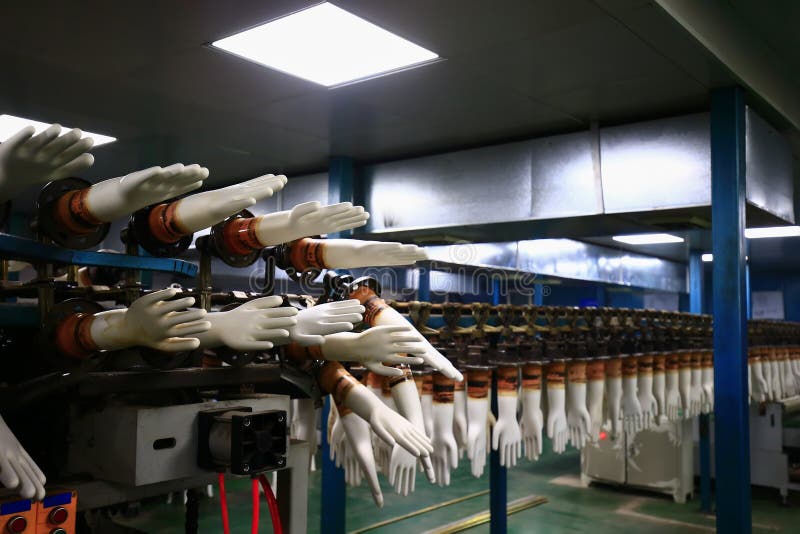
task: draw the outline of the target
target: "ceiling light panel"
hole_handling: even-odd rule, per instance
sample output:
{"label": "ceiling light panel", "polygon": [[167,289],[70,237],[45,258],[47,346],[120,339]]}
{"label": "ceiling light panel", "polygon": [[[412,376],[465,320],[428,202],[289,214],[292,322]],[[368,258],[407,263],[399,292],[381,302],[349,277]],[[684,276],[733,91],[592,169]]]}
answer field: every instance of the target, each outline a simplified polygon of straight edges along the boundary
{"label": "ceiling light panel", "polygon": [[[7,114],[2,114],[0,117],[0,142],[4,141],[26,127],[30,125],[34,126],[37,134],[49,127],[52,124]],[[82,130],[82,138],[91,137],[94,141],[95,147],[116,141],[116,137],[93,133],[88,131]],[[73,128],[62,126],[62,134],[66,133]]]}
{"label": "ceiling light panel", "polygon": [[683,238],[669,234],[661,233],[654,233],[650,234],[643,234],[623,235],[613,236],[613,240],[627,244],[634,245],[648,245],[655,244],[680,243],[684,241]]}
{"label": "ceiling light panel", "polygon": [[438,58],[437,54],[417,45],[338,7],[326,2],[275,20],[212,43],[216,47],[271,68],[329,87],[367,78],[431,61]]}

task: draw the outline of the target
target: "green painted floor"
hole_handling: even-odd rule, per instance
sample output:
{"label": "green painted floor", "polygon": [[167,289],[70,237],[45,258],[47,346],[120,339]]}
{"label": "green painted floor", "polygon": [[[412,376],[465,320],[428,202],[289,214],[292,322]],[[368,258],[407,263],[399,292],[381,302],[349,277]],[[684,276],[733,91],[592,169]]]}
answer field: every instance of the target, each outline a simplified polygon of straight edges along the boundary
{"label": "green painted floor", "polygon": [[[676,533],[713,531],[713,518],[699,514],[697,500],[679,506],[666,497],[594,486],[588,489],[578,487],[579,455],[574,451],[561,455],[547,454],[537,462],[524,462],[508,472],[508,500],[532,495],[548,497],[549,503],[508,516],[508,533],[618,533],[621,527],[628,533]],[[384,484],[385,507],[379,510],[373,504],[366,486],[347,489],[347,530],[352,531],[441,502],[472,494],[488,488],[488,473],[476,480],[468,472],[466,461],[462,463],[449,489],[431,486],[418,474],[416,493],[406,498],[397,496]],[[791,492],[788,506],[779,506],[777,490],[755,489],[753,499],[754,532],[800,532],[800,494]],[[370,531],[371,534],[416,534],[488,509],[489,495],[485,495]],[[161,500],[144,503],[139,516],[123,520],[124,524],[151,534],[183,534],[183,507],[179,504],[167,505]],[[248,534],[250,530],[250,506],[249,481],[231,481],[229,485],[229,505],[233,534]],[[200,532],[206,534],[221,532],[218,498],[202,498]],[[308,520],[310,533],[319,533],[320,471],[311,474]],[[262,506],[261,533],[272,533],[266,506]],[[489,533],[489,524],[469,529],[470,534]]]}

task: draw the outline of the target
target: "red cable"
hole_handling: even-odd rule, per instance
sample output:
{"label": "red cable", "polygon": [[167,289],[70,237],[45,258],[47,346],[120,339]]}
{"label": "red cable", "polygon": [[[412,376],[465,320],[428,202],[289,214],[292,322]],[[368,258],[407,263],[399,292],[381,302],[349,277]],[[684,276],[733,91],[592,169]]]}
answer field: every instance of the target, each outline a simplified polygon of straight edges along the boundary
{"label": "red cable", "polygon": [[253,477],[251,481],[251,487],[253,511],[251,529],[251,534],[258,534],[259,525],[260,505],[260,495],[259,482],[257,478]]}
{"label": "red cable", "polygon": [[282,525],[279,512],[277,500],[273,492],[271,487],[264,474],[260,474],[259,479],[266,495],[272,521],[274,534],[283,534]]}
{"label": "red cable", "polygon": [[226,495],[224,473],[218,473],[218,483],[220,495],[221,511],[222,520],[223,526],[223,534],[230,534],[229,516],[228,512],[227,497]]}

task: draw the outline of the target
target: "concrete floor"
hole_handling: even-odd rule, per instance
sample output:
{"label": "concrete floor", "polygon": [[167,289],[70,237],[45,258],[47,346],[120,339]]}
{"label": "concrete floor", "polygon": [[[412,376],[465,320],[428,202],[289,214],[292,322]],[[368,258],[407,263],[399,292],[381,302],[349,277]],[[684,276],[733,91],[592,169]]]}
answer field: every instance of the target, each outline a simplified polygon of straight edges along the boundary
{"label": "concrete floor", "polygon": [[[509,472],[508,501],[530,495],[541,495],[549,498],[549,503],[508,516],[508,533],[618,533],[622,527],[627,533],[664,533],[713,532],[714,518],[700,514],[697,499],[681,506],[666,497],[605,487],[581,488],[579,484],[579,455],[575,450],[561,455],[546,454],[539,462],[523,462]],[[376,509],[365,485],[347,490],[347,531],[351,532],[441,502],[476,493],[488,488],[488,473],[476,480],[468,473],[467,464],[463,461],[448,489],[431,486],[418,475],[416,493],[406,498],[393,494],[388,484],[384,484],[385,507]],[[778,505],[778,491],[753,489],[754,532],[800,532],[800,494],[790,493],[789,506]],[[366,531],[372,534],[416,534],[489,509],[489,496],[483,495],[418,516]],[[123,520],[124,524],[151,534],[178,534],[183,532],[183,510],[180,504],[167,505],[162,502],[144,503],[139,517]],[[229,481],[229,505],[233,534],[250,532],[250,501],[248,481]],[[218,498],[201,500],[200,533],[221,533]],[[320,532],[319,504],[320,471],[311,474],[308,521],[310,534]],[[267,533],[272,532],[265,506],[262,506],[261,531]],[[489,524],[469,529],[470,534],[489,533]]]}

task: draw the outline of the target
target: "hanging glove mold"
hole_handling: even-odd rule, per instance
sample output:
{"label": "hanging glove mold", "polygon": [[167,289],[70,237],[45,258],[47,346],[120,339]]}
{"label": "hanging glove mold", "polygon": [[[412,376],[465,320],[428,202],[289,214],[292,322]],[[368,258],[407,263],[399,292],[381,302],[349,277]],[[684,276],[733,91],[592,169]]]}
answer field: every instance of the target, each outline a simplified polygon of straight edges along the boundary
{"label": "hanging glove mold", "polygon": [[500,465],[507,467],[514,467],[522,453],[522,439],[521,430],[517,418],[518,390],[518,382],[519,366],[514,363],[504,361],[497,363],[497,388],[498,416],[492,432],[492,449],[500,451]]}
{"label": "hanging glove mold", "polygon": [[471,463],[471,474],[477,478],[481,476],[485,467],[486,461],[487,426],[486,422],[489,412],[490,367],[478,365],[467,365],[467,420],[468,424],[467,439],[467,456]]}
{"label": "hanging glove mold", "polygon": [[[369,423],[373,431],[383,440],[392,446],[398,444],[415,457],[429,457],[432,450],[429,438],[403,417],[390,409],[358,381],[337,362],[324,362],[316,371],[317,380],[322,391],[333,395],[335,402],[348,408]],[[287,347],[287,355],[290,359],[302,361],[306,359],[305,355],[292,354]]]}
{"label": "hanging glove mold", "polygon": [[547,422],[547,435],[551,440],[554,453],[560,454],[565,451],[569,437],[569,432],[566,415],[566,393],[565,388],[566,376],[566,365],[564,359],[549,361],[546,366],[546,374],[548,409]]}
{"label": "hanging glove mold", "polygon": [[569,432],[569,438],[572,446],[581,450],[589,438],[591,427],[591,418],[587,408],[586,398],[587,394],[587,362],[583,359],[572,359],[567,364],[567,405],[566,409]]}
{"label": "hanging glove mold", "polygon": [[653,392],[654,376],[653,372],[654,360],[653,354],[648,353],[636,355],[638,371],[637,392],[638,399],[642,410],[642,429],[645,430],[657,424],[658,406],[658,402]]}
{"label": "hanging glove mold", "polygon": [[252,264],[259,256],[263,248],[291,242],[304,237],[339,232],[360,227],[366,224],[370,214],[360,206],[355,206],[347,202],[322,207],[319,202],[309,202],[295,206],[292,210],[279,212],[255,217],[246,210],[212,227],[210,243],[216,255],[229,265],[240,267]]}
{"label": "hanging glove mold", "polygon": [[433,429],[432,444],[433,448],[432,459],[437,482],[441,487],[450,486],[450,472],[458,467],[458,446],[453,431],[454,401],[454,393],[455,381],[439,373],[432,375],[433,383],[432,413]]}
{"label": "hanging glove mold", "polygon": [[682,402],[682,397],[680,389],[680,354],[673,350],[668,353],[666,357],[666,416],[669,421],[677,421],[681,418]]}
{"label": "hanging glove mold", "polygon": [[[380,287],[374,279],[364,278],[355,281],[347,287],[349,298],[357,299],[366,309],[364,321],[371,326],[386,325],[408,325],[408,321],[399,313],[388,305],[378,294]],[[464,378],[451,362],[438,351],[426,340],[420,336],[420,342],[425,348],[425,352],[419,355],[427,365],[447,376],[459,382]]]}
{"label": "hanging glove mold", "polygon": [[63,179],[82,172],[93,164],[95,158],[87,152],[92,148],[94,141],[90,138],[82,138],[83,134],[78,128],[61,135],[61,125],[55,124],[36,135],[34,126],[27,126],[0,144],[0,203],[13,199],[26,187]]}
{"label": "hanging glove mold", "polygon": [[526,458],[530,460],[537,460],[542,453],[542,434],[544,422],[544,418],[541,407],[542,364],[538,361],[524,363],[522,370],[522,404],[521,429]]}
{"label": "hanging glove mold", "polygon": [[[390,378],[391,392],[397,411],[415,427],[420,433],[425,434],[424,418],[419,394],[411,370],[402,365],[403,375]],[[390,463],[390,483],[394,486],[397,493],[404,495],[414,491],[417,461],[409,458],[405,451],[399,451],[395,445]],[[429,456],[420,457],[426,476],[432,484],[436,481],[432,463]]]}
{"label": "hanging glove mold", "polygon": [[208,169],[195,165],[176,164],[166,167],[153,167],[116,178],[105,180],[93,185],[79,178],[70,178],[51,182],[43,188],[39,196],[37,212],[37,229],[57,244],[71,248],[88,248],[98,244],[107,235],[111,222],[152,204],[176,197],[198,188],[208,176]]}
{"label": "hanging glove mold", "polygon": [[287,178],[283,175],[269,174],[223,188],[192,195],[167,203],[154,204],[137,211],[132,215],[127,233],[151,255],[159,257],[172,257],[184,252],[191,244],[195,232],[208,228],[274,194],[285,186]]}

